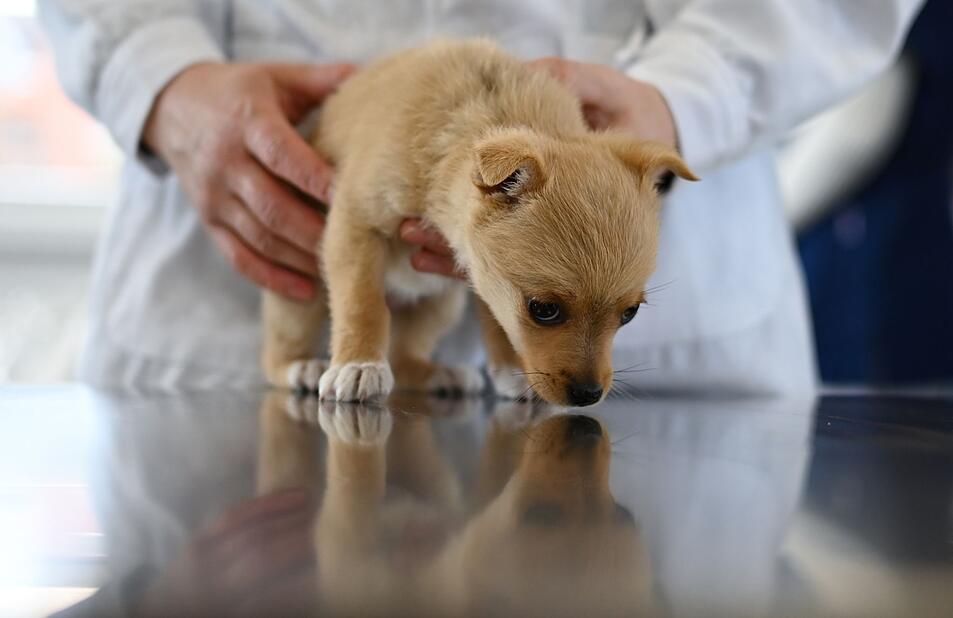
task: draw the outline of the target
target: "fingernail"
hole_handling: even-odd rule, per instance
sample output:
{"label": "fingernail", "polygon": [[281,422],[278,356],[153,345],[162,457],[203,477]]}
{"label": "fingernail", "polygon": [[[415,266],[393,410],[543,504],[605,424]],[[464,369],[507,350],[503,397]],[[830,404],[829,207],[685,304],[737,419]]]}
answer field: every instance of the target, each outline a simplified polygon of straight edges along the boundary
{"label": "fingernail", "polygon": [[417,239],[421,231],[421,227],[418,222],[411,220],[406,220],[402,225],[400,229],[400,234],[403,239],[409,242],[412,242]]}

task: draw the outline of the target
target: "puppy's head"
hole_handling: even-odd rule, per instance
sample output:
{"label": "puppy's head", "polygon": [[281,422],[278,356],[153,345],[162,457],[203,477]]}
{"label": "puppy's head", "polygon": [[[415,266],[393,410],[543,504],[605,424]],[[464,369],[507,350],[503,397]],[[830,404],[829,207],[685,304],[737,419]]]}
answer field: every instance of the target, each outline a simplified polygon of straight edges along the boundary
{"label": "puppy's head", "polygon": [[555,404],[579,406],[600,402],[612,383],[611,342],[617,330],[633,319],[644,299],[644,286],[654,269],[658,245],[660,200],[675,176],[695,180],[694,176],[673,150],[659,144],[635,142],[608,134],[591,134],[571,139],[549,138],[525,129],[509,129],[491,134],[475,146],[471,198],[477,201],[467,239],[473,284],[511,340],[538,395]]}

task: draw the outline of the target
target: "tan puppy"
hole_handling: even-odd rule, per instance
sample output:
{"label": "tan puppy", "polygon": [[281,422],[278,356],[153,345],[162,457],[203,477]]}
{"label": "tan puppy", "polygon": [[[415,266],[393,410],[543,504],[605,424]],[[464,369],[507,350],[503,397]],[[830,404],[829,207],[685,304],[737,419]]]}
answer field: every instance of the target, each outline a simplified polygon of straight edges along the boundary
{"label": "tan puppy", "polygon": [[[316,146],[337,166],[337,186],[321,250],[328,297],[303,304],[266,294],[264,364],[269,379],[278,386],[318,388],[321,398],[358,402],[386,395],[396,381],[407,390],[474,392],[483,389],[479,374],[468,368],[436,368],[430,356],[440,339],[459,321],[467,292],[463,284],[411,269],[411,247],[396,237],[402,219],[422,216],[446,237],[483,304],[483,323],[491,373],[498,391],[513,398],[528,394],[530,387],[544,399],[559,405],[589,405],[602,399],[612,382],[611,343],[616,330],[633,317],[644,297],[644,284],[654,269],[658,242],[660,194],[674,175],[695,179],[672,149],[587,130],[575,97],[554,79],[511,58],[486,41],[439,42],[386,59],[350,78],[323,108]],[[326,314],[326,301],[331,314],[331,362],[329,367],[312,360],[314,341]]]}

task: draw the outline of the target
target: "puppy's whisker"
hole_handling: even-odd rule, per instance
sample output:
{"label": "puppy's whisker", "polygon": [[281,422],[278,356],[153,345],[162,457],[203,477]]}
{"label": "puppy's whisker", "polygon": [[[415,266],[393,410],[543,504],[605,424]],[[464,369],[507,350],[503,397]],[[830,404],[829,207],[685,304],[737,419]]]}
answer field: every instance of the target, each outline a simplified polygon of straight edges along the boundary
{"label": "puppy's whisker", "polygon": [[[641,399],[634,394],[642,392],[636,387],[621,379],[613,378],[612,385],[610,388],[610,393],[614,392],[622,397],[631,401],[640,401]],[[620,387],[620,384],[625,387]]]}
{"label": "puppy's whisker", "polygon": [[[535,390],[535,387],[542,384],[543,380],[538,380],[531,383],[518,395],[517,400],[523,399],[527,394],[527,393],[531,391],[530,400],[531,402],[537,400],[537,394]],[[548,374],[544,374],[546,378],[549,378]]]}
{"label": "puppy's whisker", "polygon": [[640,431],[635,431],[628,434],[616,440],[610,442],[610,446],[614,446],[623,442],[641,433]]}
{"label": "puppy's whisker", "polygon": [[647,360],[642,362],[636,363],[629,366],[613,372],[614,373],[620,373],[629,371],[643,366],[647,364]]}
{"label": "puppy's whisker", "polygon": [[653,367],[648,367],[644,368],[614,371],[613,374],[637,373],[641,372],[652,371],[656,369]]}
{"label": "puppy's whisker", "polygon": [[661,291],[667,288],[677,281],[673,279],[656,285],[650,288],[646,288],[643,292],[645,294],[650,294],[656,292]]}

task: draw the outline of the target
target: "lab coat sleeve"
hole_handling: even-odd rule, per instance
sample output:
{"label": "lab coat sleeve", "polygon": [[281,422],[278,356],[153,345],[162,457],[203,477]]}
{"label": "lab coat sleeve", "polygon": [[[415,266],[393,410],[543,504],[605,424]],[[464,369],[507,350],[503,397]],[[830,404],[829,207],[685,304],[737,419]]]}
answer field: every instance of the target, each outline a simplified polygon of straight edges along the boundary
{"label": "lab coat sleeve", "polygon": [[68,96],[103,123],[126,155],[137,159],[158,175],[167,172],[167,166],[142,148],[141,137],[146,120],[156,97],[168,82],[186,67],[199,62],[222,60],[225,55],[207,27],[207,21],[222,3],[214,2],[160,0],[154,1],[118,2],[111,0],[39,0],[39,16],[48,33],[54,51],[59,77]]}
{"label": "lab coat sleeve", "polygon": [[677,127],[680,150],[689,165],[700,171],[737,157],[763,143],[774,140],[814,114],[852,94],[893,60],[922,1],[918,0],[694,0],[686,4],[672,20],[661,26],[626,70],[629,76],[656,85],[669,105]]}

